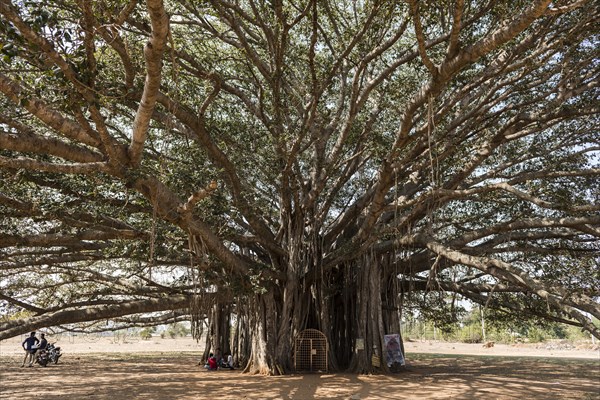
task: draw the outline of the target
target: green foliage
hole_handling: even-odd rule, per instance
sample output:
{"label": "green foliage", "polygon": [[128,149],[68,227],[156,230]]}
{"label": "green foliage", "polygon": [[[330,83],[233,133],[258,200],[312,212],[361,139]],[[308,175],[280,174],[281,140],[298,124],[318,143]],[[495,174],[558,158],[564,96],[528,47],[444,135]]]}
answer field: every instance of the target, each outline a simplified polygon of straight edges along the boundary
{"label": "green foliage", "polygon": [[546,332],[543,330],[535,326],[532,326],[528,328],[527,333],[527,338],[529,342],[536,343],[545,341],[547,338]]}
{"label": "green foliage", "polygon": [[[598,148],[598,59],[597,8],[590,0],[525,17],[526,1],[465,2],[456,42],[451,44],[454,2],[418,2],[418,13],[401,1],[247,2],[163,1],[170,23],[158,74],[151,66],[153,44],[147,42],[160,24],[144,3],[119,0],[97,2],[3,1],[0,13],[0,273],[0,314],[5,321],[25,307],[50,319],[62,310],[81,310],[95,316],[98,308],[148,300],[149,308],[174,296],[199,297],[225,293],[241,315],[269,307],[270,326],[289,328],[295,321],[357,335],[356,317],[370,300],[359,297],[371,278],[382,286],[371,304],[412,315],[414,334],[476,342],[492,337],[541,339],[571,335],[543,319],[585,318],[583,313],[596,308],[600,288],[598,218],[600,191]],[[485,336],[478,313],[465,314],[458,295],[485,305]],[[353,265],[360,269],[367,258],[377,265],[373,276],[339,272]],[[215,180],[218,188],[188,208],[183,205]],[[132,138],[143,142],[140,166],[132,158]],[[176,324],[164,331],[167,338],[187,335],[186,327]],[[422,22],[425,49],[418,49],[415,16]],[[199,316],[215,303],[211,299],[197,303]],[[136,326],[138,320],[120,315],[117,324]],[[372,318],[391,326],[395,318]],[[279,340],[278,332],[268,331],[269,340]],[[344,350],[347,336],[335,341]]]}
{"label": "green foliage", "polygon": [[144,340],[149,340],[152,338],[152,334],[157,331],[155,327],[150,327],[148,328],[143,328],[139,333],[140,338]]}
{"label": "green foliage", "polygon": [[409,318],[401,327],[404,338],[453,341],[467,343],[481,343],[485,341],[491,341],[510,344],[517,342],[524,342],[537,343],[553,339],[560,339],[574,341],[589,340],[589,333],[584,333],[578,328],[554,322],[537,319],[521,319],[517,321],[513,319],[500,321],[493,320],[495,314],[485,310],[485,337],[484,339],[480,310],[476,308],[467,313],[463,313],[454,323],[446,324],[443,331],[438,328],[436,332],[436,320],[417,318]]}
{"label": "green foliage", "polygon": [[[405,304],[405,313],[418,315],[418,320],[425,322],[432,328],[434,327],[442,332],[447,333],[451,332],[460,319],[464,316],[466,312],[464,308],[458,304],[450,297],[445,297],[444,293],[439,293],[431,292],[429,293],[415,293]],[[414,316],[409,319],[413,320]]]}
{"label": "green foliage", "polygon": [[13,307],[9,304],[4,302],[0,302],[0,321],[6,322],[9,321],[29,318],[35,315],[32,311],[19,309]]}
{"label": "green foliage", "polygon": [[[169,325],[167,329],[165,331],[165,335],[173,339],[177,337],[184,337],[190,334],[190,329],[185,326],[184,324],[180,323],[175,323],[170,325]],[[162,334],[161,337],[163,337]]]}

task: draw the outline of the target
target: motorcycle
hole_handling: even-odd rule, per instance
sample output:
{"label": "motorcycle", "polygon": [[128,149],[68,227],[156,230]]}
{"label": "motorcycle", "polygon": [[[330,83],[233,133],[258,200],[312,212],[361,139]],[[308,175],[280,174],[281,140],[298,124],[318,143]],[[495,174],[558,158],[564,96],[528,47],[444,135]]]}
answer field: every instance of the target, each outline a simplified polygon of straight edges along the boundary
{"label": "motorcycle", "polygon": [[35,357],[35,362],[41,365],[41,366],[46,367],[49,361],[49,353],[45,350],[41,350],[36,352]]}
{"label": "motorcycle", "polygon": [[49,344],[45,349],[37,351],[35,355],[35,362],[39,364],[45,368],[49,362],[53,362],[53,363],[57,364],[59,359],[62,356],[60,347],[57,347],[53,344]]}
{"label": "motorcycle", "polygon": [[46,351],[48,353],[48,357],[49,361],[55,363],[53,364],[57,364],[62,354],[61,352],[61,348],[56,346],[52,343],[47,346]]}

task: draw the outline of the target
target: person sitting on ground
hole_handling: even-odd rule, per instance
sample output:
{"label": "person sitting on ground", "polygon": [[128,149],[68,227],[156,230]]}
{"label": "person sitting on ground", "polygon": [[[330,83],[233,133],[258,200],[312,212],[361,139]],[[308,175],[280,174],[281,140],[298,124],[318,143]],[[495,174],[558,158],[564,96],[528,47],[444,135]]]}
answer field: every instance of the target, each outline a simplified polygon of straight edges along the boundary
{"label": "person sitting on ground", "polygon": [[205,368],[209,370],[217,370],[218,368],[217,360],[216,359],[213,354],[214,353],[210,353],[206,364],[205,363]]}
{"label": "person sitting on ground", "polygon": [[214,356],[216,360],[218,365],[222,365],[221,364],[223,361],[222,353],[221,352],[221,348],[219,347],[220,348],[216,348]]}
{"label": "person sitting on ground", "polygon": [[23,341],[22,346],[26,353],[21,367],[24,367],[28,357],[29,357],[29,367],[33,367],[34,360],[34,355],[37,349],[36,344],[39,343],[39,339],[35,336],[36,332],[35,331],[30,333],[30,336]]}
{"label": "person sitting on ground", "polygon": [[234,370],[233,362],[233,358],[231,354],[232,353],[226,352],[225,351],[223,359],[220,366],[223,368]]}

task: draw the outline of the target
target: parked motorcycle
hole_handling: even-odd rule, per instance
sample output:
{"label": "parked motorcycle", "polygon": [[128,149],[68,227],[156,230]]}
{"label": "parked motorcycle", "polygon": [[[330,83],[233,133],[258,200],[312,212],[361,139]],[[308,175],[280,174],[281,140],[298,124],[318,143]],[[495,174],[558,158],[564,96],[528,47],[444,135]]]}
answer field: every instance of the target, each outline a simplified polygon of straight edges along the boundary
{"label": "parked motorcycle", "polygon": [[62,354],[61,352],[61,348],[56,346],[52,343],[47,346],[46,351],[48,353],[48,357],[49,361],[54,363],[57,364]]}
{"label": "parked motorcycle", "polygon": [[60,347],[57,347],[53,344],[49,344],[45,349],[37,352],[35,356],[35,362],[39,364],[45,368],[49,362],[53,362],[53,363],[57,364],[59,359],[62,356]]}
{"label": "parked motorcycle", "polygon": [[44,367],[46,367],[49,361],[49,353],[45,350],[41,350],[36,353],[35,358],[35,362],[39,364]]}

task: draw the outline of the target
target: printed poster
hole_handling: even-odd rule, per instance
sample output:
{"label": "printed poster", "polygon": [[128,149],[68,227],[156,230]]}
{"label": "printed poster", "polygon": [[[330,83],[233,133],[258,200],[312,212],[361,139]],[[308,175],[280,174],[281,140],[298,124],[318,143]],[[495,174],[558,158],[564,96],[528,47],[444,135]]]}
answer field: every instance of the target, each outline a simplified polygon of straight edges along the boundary
{"label": "printed poster", "polygon": [[385,355],[387,366],[390,367],[395,364],[401,365],[405,365],[405,362],[400,345],[400,334],[390,334],[384,336],[385,348],[386,350]]}

